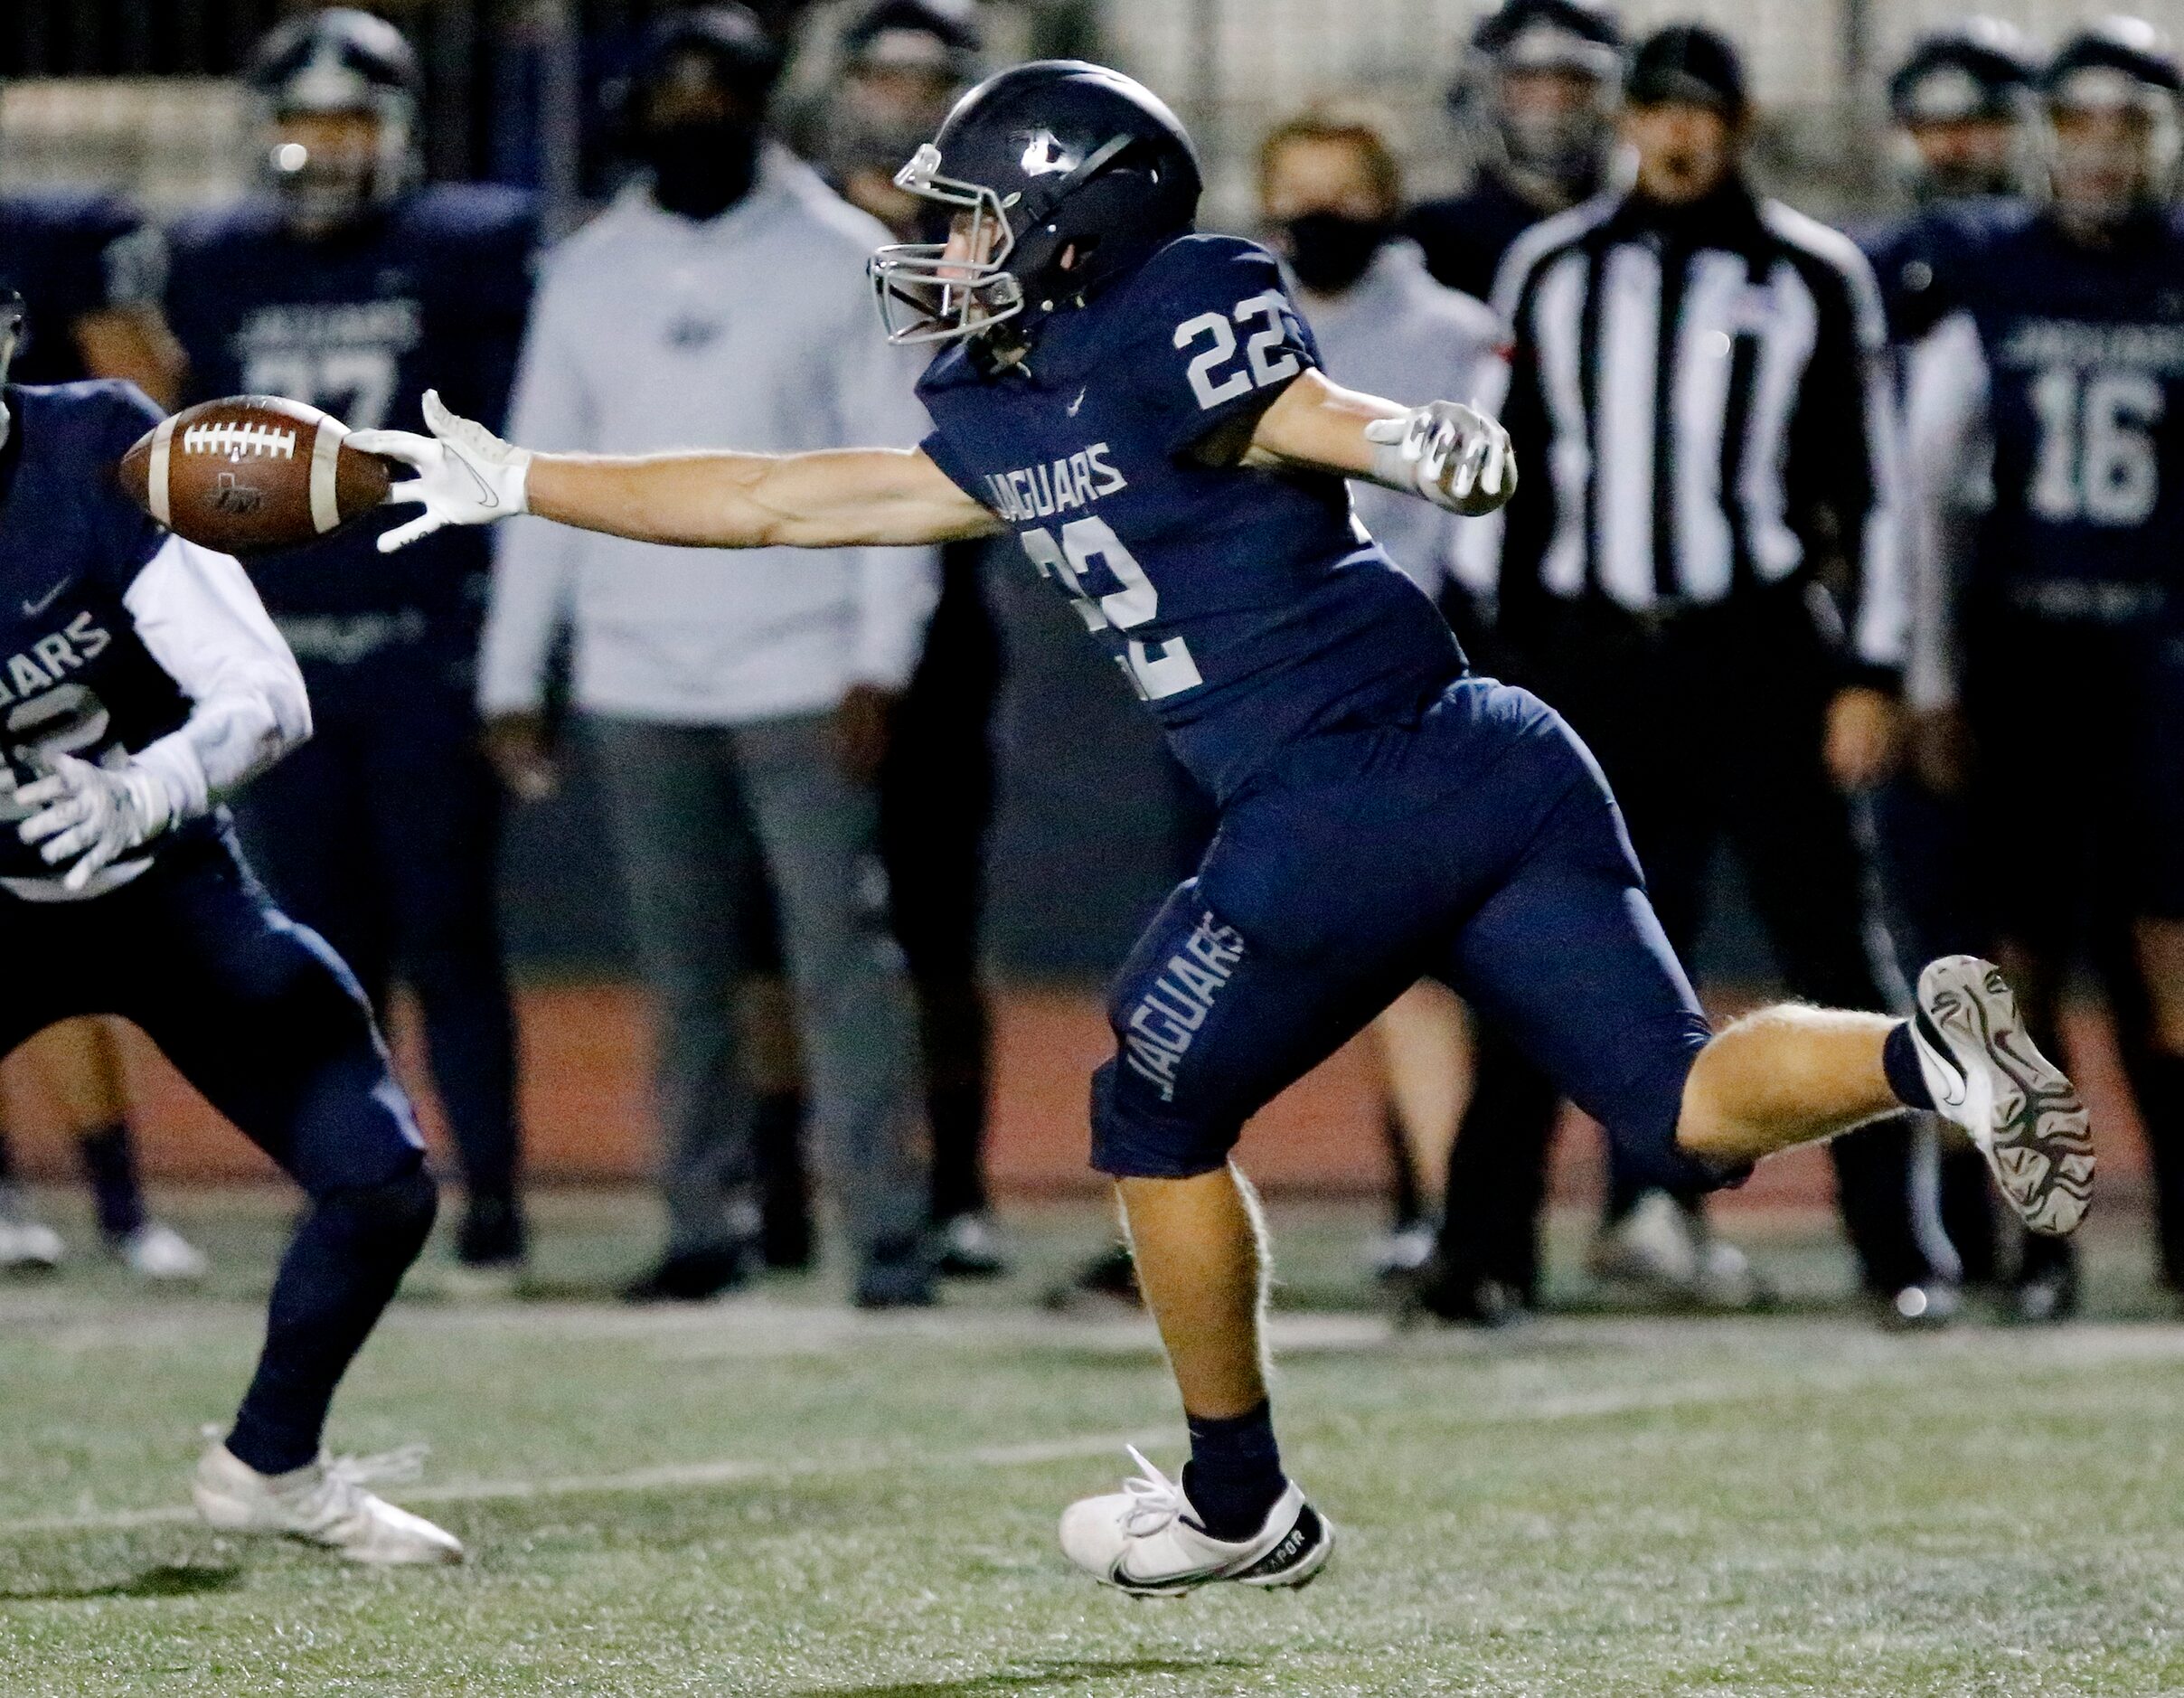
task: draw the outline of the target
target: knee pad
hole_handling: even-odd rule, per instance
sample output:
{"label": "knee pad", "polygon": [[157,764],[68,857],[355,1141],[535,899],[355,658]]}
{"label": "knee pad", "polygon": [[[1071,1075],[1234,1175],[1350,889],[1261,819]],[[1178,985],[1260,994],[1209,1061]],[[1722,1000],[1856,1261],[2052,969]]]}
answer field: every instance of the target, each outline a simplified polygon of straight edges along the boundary
{"label": "knee pad", "polygon": [[1094,1072],[1091,1089],[1092,1167],[1114,1177],[1185,1178],[1217,1170],[1224,1165],[1240,1134],[1241,1125],[1210,1125],[1179,1102],[1163,1102],[1157,1087],[1135,1074],[1125,1062],[1110,1060]]}

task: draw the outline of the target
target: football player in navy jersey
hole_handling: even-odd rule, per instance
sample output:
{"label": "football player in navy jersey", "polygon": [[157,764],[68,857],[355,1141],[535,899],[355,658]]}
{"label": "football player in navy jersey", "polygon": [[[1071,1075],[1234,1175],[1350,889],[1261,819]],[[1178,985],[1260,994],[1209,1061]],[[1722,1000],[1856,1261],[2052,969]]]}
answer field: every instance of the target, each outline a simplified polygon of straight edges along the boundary
{"label": "football player in navy jersey", "polygon": [[[1887,80],[1897,174],[1913,203],[1911,210],[1857,234],[1881,289],[1898,384],[1904,351],[1925,336],[1949,307],[1936,269],[1958,221],[1989,203],[2024,193],[2034,152],[2036,61],[2029,43],[2010,24],[1973,15],[1920,37]],[[1891,930],[1908,975],[1925,958],[1982,943],[1961,868],[1972,843],[1971,823],[1953,777],[1946,717],[1930,712],[1932,679],[1919,668],[1906,682],[1913,714],[1912,760],[1875,792],[1871,816],[1892,901]],[[1973,1151],[1945,1148],[1936,1163],[1940,1222],[1964,1286],[1989,1286],[2004,1273],[1998,1227],[1983,1164]],[[2071,1247],[2065,1241],[2029,1237],[2009,1274],[2007,1302],[2022,1319],[2053,1319],[2073,1278]],[[1951,1315],[1953,1289],[1933,1281],[1916,1288],[1927,1302],[1916,1322],[1930,1325]],[[1959,521],[1982,498],[1974,476],[1950,514]],[[1915,1157],[1924,1167],[1931,1161],[1923,1141]],[[1937,1247],[1933,1260],[1945,1272],[1948,1264]],[[1898,1305],[1916,1300],[1907,1287]]]}
{"label": "football player in navy jersey", "polygon": [[[466,1200],[455,1246],[462,1267],[505,1279],[525,1248],[517,1196],[513,1019],[495,913],[500,791],[483,753],[471,681],[490,557],[482,535],[449,534],[391,572],[373,555],[370,521],[329,539],[250,562],[253,580],[306,673],[319,728],[311,746],[243,798],[237,813],[246,848],[278,901],[334,945],[381,1009],[398,974],[418,996],[434,1076],[462,1162]],[[267,193],[184,225],[174,237],[168,309],[190,358],[193,397],[265,391],[308,401],[362,426],[414,417],[426,371],[464,396],[463,410],[498,420],[506,404],[528,304],[538,216],[529,194],[490,185],[422,185],[417,182],[418,62],[398,29],[362,12],[337,9],[303,15],[276,29],[258,49],[248,79],[266,118]]]}
{"label": "football player in navy jersey", "polygon": [[1605,184],[1624,71],[1624,41],[1619,17],[1608,0],[1506,0],[1479,18],[1462,71],[1448,93],[1449,104],[1474,145],[1474,178],[1461,193],[1420,203],[1404,219],[1403,233],[1419,243],[1435,280],[1483,300],[1491,298],[1500,265],[1520,236],[1542,220],[1598,193]]}
{"label": "football player in navy jersey", "polygon": [[[47,189],[0,194],[0,287],[19,293],[28,316],[14,369],[19,382],[55,383],[94,378],[127,379],[164,404],[174,401],[182,359],[157,308],[165,253],[160,236],[130,204],[109,193]],[[194,1278],[206,1270],[202,1253],[146,1210],[131,1137],[123,1053],[110,1022],[63,1022],[24,1048],[20,1059],[72,1125],[92,1187],[102,1239],[133,1270],[150,1278]],[[52,1267],[64,1252],[61,1238],[29,1211],[6,1177],[10,1165],[6,1143],[0,1139],[0,1267]]]}
{"label": "football player in navy jersey", "polygon": [[[1915,665],[1960,704],[1971,754],[1972,854],[1958,869],[1974,885],[1973,910],[2022,985],[2031,1029],[2051,1038],[2073,964],[2083,957],[2103,981],[2152,1155],[2164,1279],[2184,1291],[2184,580],[2176,544],[2184,524],[2184,231],[2172,206],[2184,74],[2165,42],[2144,22],[2117,18],[2067,39],[2040,77],[2052,193],[2038,205],[1992,205],[1953,219],[1935,288],[1953,309],[1910,356],[1906,414],[1933,609]],[[2070,1310],[2076,1292],[2068,1261],[2046,1269],[2040,1318]],[[1988,505],[1968,527],[1956,522],[1969,482],[1984,486]]]}
{"label": "football player in navy jersey", "polygon": [[[128,385],[95,382],[0,390],[0,908],[22,967],[0,988],[0,1052],[60,1020],[95,1014],[131,1019],[200,1091],[304,1188],[309,1202],[275,1278],[264,1354],[231,1431],[200,1459],[193,1493],[205,1518],[221,1530],[302,1537],[372,1564],[458,1560],[457,1540],[364,1490],[364,1468],[324,1458],[322,1434],[334,1390],[429,1232],[437,1197],[411,1114],[356,982],[322,941],[274,910],[231,846],[221,800],[308,738],[312,717],[303,679],[237,561],[169,535],[127,501],[110,468],[160,415]],[[0,375],[22,319],[19,297],[0,297]]]}
{"label": "football player in navy jersey", "polygon": [[1474,514],[1506,501],[1516,477],[1501,427],[1456,402],[1406,408],[1331,384],[1270,253],[1245,240],[1192,233],[1200,175],[1189,137],[1151,92],[1109,70],[1048,61],[1007,71],[968,93],[900,180],[955,214],[946,244],[882,249],[871,269],[891,335],[940,346],[919,389],[937,427],[919,449],[606,458],[532,454],[428,401],[432,438],[381,430],[357,441],[418,469],[392,495],[425,509],[381,544],[517,513],[682,545],[840,545],[1011,533],[1130,679],[1222,816],[1199,876],[1176,890],[1122,969],[1109,1006],[1118,1048],[1092,1084],[1092,1163],[1117,1179],[1146,1299],[1159,1323],[1191,1429],[1191,1461],[1178,1482],[1146,1463],[1124,1491],[1073,1505],[1060,1529],[1068,1557],[1100,1580],[1143,1594],[1227,1580],[1280,1587],[1309,1580],[1332,1552],[1331,1528],[1282,1471],[1268,1406],[1258,1324],[1264,1266],[1251,1193],[1228,1159],[1246,1119],[1421,976],[1438,976],[1508,1029],[1659,1184],[1686,1190],[1732,1183],[1759,1156],[1939,1099],[1991,1149],[2015,1204],[2043,1230],[2068,1231],[2083,1212],[2092,1172],[2085,1116],[2067,1080],[2025,1048],[2000,974],[1965,957],[1935,964],[1923,979],[1920,1024],[1805,1007],[1770,1008],[1713,1034],[1648,905],[1638,867],[1597,766],[1550,707],[1468,670],[1444,620],[1356,523],[1342,479],[1360,476]]}

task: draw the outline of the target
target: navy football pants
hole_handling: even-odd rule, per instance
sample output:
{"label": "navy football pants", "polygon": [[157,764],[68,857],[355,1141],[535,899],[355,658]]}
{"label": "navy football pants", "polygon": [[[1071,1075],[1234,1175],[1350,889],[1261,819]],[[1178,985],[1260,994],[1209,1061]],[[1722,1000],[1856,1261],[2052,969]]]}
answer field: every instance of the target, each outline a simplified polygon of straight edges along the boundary
{"label": "navy football pants", "polygon": [[374,1007],[383,1013],[396,976],[408,983],[418,999],[433,1075],[472,1199],[513,1197],[517,1172],[513,1023],[498,928],[496,879],[501,792],[483,752],[470,697],[424,665],[365,663],[332,682],[319,666],[309,674],[316,724],[313,740],[253,784],[234,808],[249,859],[284,910],[322,935],[360,978]]}
{"label": "navy football pants", "polygon": [[1652,910],[1622,820],[1596,762],[1558,715],[1534,696],[1486,678],[1455,682],[1413,724],[1320,738],[1292,750],[1274,774],[1229,804],[1198,876],[1172,894],[1120,973],[1109,1008],[1119,1052],[1094,1078],[1094,1166],[1116,1175],[1183,1177],[1219,1167],[1250,1115],[1363,1027],[1394,996],[1422,975],[1440,978],[1513,1037],[1561,1089],[1607,1127],[1628,1165],[1663,1187],[1705,1190],[1729,1178],[1686,1156],[1673,1145],[1684,1080],[1710,1029]]}
{"label": "navy football pants", "polygon": [[0,983],[0,1054],[47,1025],[71,1015],[104,1013],[134,1021],[190,1082],[291,1177],[310,1197],[272,1288],[265,1347],[228,1446],[261,1472],[286,1472],[315,1457],[334,1389],[428,1235],[437,1201],[407,1098],[393,1077],[360,986],[322,940],[275,910],[224,839],[205,837],[168,844],[151,870],[116,891],[81,902],[6,902],[10,941],[23,967]]}

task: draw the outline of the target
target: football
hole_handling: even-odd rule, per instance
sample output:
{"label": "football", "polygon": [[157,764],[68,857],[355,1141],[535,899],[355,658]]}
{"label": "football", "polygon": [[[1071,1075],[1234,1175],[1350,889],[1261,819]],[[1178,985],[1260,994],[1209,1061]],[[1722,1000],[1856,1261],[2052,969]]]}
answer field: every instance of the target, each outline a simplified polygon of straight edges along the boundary
{"label": "football", "polygon": [[307,404],[274,396],[250,395],[204,401],[164,420],[129,448],[117,468],[125,491],[152,518],[191,542],[231,554],[244,555],[296,546],[325,535],[381,504],[392,483],[389,463],[346,446],[347,426]]}

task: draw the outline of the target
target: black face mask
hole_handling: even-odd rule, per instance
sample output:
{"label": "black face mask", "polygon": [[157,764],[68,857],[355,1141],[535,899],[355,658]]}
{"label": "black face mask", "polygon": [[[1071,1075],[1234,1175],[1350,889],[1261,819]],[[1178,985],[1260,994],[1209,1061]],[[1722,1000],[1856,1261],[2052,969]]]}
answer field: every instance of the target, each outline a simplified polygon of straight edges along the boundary
{"label": "black face mask", "polygon": [[1321,294],[1337,294],[1357,282],[1393,231],[1391,220],[1362,220],[1324,212],[1304,214],[1287,222],[1284,227],[1290,264],[1305,289]]}
{"label": "black face mask", "polygon": [[755,179],[761,137],[757,128],[733,121],[717,119],[671,124],[645,132],[638,153],[654,172],[653,197],[664,210],[700,222],[716,217],[747,196]]}

